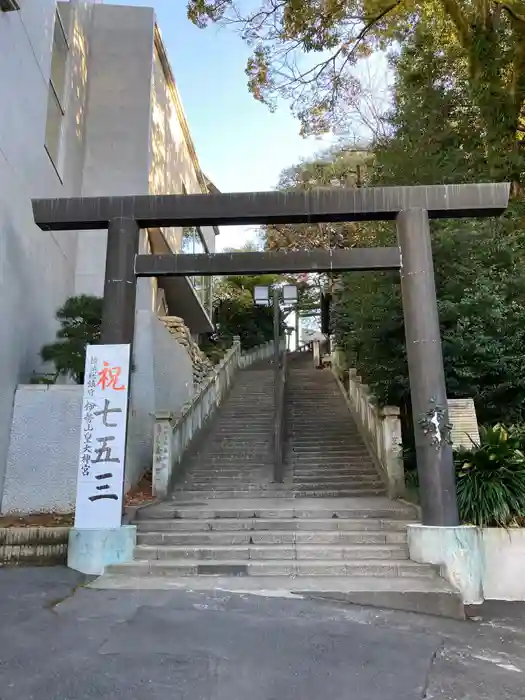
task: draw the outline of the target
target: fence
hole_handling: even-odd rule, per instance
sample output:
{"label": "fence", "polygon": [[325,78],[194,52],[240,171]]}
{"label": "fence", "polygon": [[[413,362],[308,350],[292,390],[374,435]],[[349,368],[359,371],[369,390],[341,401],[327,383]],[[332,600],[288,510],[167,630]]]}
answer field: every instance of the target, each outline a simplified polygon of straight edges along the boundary
{"label": "fence", "polygon": [[388,488],[389,496],[393,498],[402,497],[405,493],[405,486],[400,415],[400,408],[393,406],[379,407],[376,399],[370,391],[367,385],[363,384],[355,369],[342,370],[337,361],[338,356],[336,351],[333,360],[332,367],[359,431],[376,463],[380,468]]}
{"label": "fence", "polygon": [[215,369],[213,374],[202,385],[188,403],[184,406],[180,415],[176,417],[171,411],[157,411],[155,415],[153,461],[153,494],[160,499],[168,495],[177,466],[181,461],[184,453],[192,440],[220,405],[228,392],[237,370],[249,366],[255,362],[271,357],[273,353],[273,343],[268,343],[253,349],[245,353],[241,353],[240,340],[236,337],[232,347]]}

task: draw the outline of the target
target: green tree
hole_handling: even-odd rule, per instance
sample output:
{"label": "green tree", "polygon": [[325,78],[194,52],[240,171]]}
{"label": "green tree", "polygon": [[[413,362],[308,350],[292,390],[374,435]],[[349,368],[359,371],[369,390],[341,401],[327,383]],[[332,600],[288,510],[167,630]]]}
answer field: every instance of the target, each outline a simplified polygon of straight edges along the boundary
{"label": "green tree", "polygon": [[84,378],[86,348],[87,344],[96,344],[100,341],[101,333],[102,309],[102,299],[94,296],[82,295],[69,298],[56,314],[60,327],[56,334],[57,338],[55,342],[43,346],[40,353],[43,362],[53,362],[56,369],[57,375],[72,376],[77,383],[83,384]]}
{"label": "green tree", "polygon": [[242,349],[248,349],[270,341],[273,337],[273,311],[271,307],[257,306],[254,302],[254,286],[271,286],[279,279],[276,275],[260,275],[258,276],[225,276],[216,284],[214,304],[215,314],[215,320],[219,342],[222,347],[230,347],[234,336],[240,336]]}
{"label": "green tree", "polygon": [[[520,348],[525,340],[525,279],[523,256],[525,206],[515,199],[504,218],[488,220],[433,222],[432,229],[436,282],[448,395],[452,397],[475,397],[479,420],[483,422],[501,420],[512,422],[523,418],[525,358]],[[389,118],[391,137],[374,143],[375,165],[371,180],[373,184],[421,184],[477,181],[487,178],[486,160],[476,108],[468,98],[468,83],[461,71],[454,73],[455,59],[440,51],[435,38],[423,34],[421,28],[393,62],[396,75],[392,113]],[[342,289],[334,309],[335,336],[347,352],[350,365],[356,366],[383,401],[400,404],[409,414],[409,397],[402,310],[397,274],[354,274],[344,275]],[[395,231],[390,224],[369,224],[364,227],[371,234],[374,245],[395,244]]]}
{"label": "green tree", "polygon": [[398,46],[412,40],[415,32],[422,28],[439,39],[441,52],[454,53],[467,81],[469,99],[476,108],[483,127],[482,132],[490,176],[498,180],[511,179],[517,187],[523,179],[523,148],[525,132],[525,11],[522,0],[323,0],[262,0],[254,7],[252,0],[188,0],[188,16],[199,27],[214,22],[235,26],[254,50],[246,68],[249,88],[255,98],[275,108],[280,97],[290,101],[293,113],[300,119],[303,133],[316,133],[347,125],[348,106],[360,98],[360,84],[354,69],[359,60],[368,57],[372,52]]}
{"label": "green tree", "polygon": [[[282,191],[300,191],[323,188],[344,187],[360,187],[369,183],[374,161],[374,156],[367,147],[344,142],[337,146],[328,149],[310,160],[306,160],[285,170],[281,175],[277,188]],[[347,248],[359,244],[362,231],[358,225],[345,222],[332,222],[315,224],[286,224],[266,226],[263,230],[263,239],[267,250],[300,250],[316,248]]]}

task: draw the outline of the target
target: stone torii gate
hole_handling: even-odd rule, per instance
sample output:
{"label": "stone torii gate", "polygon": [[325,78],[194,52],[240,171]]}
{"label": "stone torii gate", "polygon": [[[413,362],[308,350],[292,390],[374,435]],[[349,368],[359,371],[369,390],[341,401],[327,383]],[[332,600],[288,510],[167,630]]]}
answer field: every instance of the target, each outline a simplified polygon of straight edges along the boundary
{"label": "stone torii gate", "polygon": [[[449,422],[432,255],[429,219],[499,216],[507,209],[510,189],[507,183],[349,189],[324,189],[299,192],[269,192],[185,195],[157,195],[33,200],[34,221],[43,230],[77,230],[108,229],[108,236],[102,330],[102,343],[132,345],[134,333],[136,277],[238,274],[252,274],[264,272],[315,272],[361,270],[400,270],[409,374],[423,519],[424,525],[455,526],[459,523],[455,490],[455,478],[451,444],[443,437],[441,428]],[[138,255],[140,228],[210,225],[228,225],[350,221],[396,220],[399,247],[365,249],[190,255]],[[426,430],[420,423],[427,417]]]}

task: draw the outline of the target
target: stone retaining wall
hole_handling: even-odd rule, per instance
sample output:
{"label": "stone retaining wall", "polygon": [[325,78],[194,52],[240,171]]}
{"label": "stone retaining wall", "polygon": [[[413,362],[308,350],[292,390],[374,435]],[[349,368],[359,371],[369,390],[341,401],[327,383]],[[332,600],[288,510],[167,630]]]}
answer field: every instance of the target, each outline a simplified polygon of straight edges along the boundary
{"label": "stone retaining wall", "polygon": [[182,318],[174,316],[160,317],[162,322],[178,342],[185,348],[189,355],[192,362],[194,383],[195,387],[201,384],[213,371],[213,364],[194,341],[188,328],[184,323]]}
{"label": "stone retaining wall", "polygon": [[69,527],[30,527],[22,528],[16,527],[0,528],[0,566],[12,565],[39,565],[43,566],[56,565],[65,565],[67,560],[67,551]]}

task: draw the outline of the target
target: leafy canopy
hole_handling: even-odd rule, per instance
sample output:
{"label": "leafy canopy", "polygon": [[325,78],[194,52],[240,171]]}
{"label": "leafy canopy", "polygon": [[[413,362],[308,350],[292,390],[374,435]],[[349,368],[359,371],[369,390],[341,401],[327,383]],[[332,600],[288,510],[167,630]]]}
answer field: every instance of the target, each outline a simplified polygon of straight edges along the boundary
{"label": "leafy canopy", "polygon": [[357,63],[376,51],[394,48],[412,39],[417,30],[423,28],[438,41],[442,52],[455,52],[466,76],[472,103],[476,105],[483,128],[483,136],[494,177],[500,177],[502,161],[497,155],[500,149],[514,154],[512,168],[505,174],[518,183],[524,171],[519,162],[519,143],[525,135],[525,9],[522,0],[260,0],[254,4],[253,0],[188,0],[188,16],[198,26],[204,27],[211,21],[235,27],[254,50],[246,67],[249,89],[255,98],[275,108],[280,97],[290,102],[292,111],[300,120],[303,134],[329,131],[337,127],[348,130],[349,106],[359,101],[362,90],[355,69]]}

